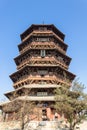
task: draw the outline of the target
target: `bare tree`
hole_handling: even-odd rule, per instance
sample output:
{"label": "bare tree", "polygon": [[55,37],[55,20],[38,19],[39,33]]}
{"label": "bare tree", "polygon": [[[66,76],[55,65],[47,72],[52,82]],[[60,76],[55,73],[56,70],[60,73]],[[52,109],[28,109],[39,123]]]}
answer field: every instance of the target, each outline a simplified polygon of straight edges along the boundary
{"label": "bare tree", "polygon": [[[11,113],[13,117],[14,115],[15,117],[14,118],[20,121],[20,124],[21,130],[25,130],[24,129],[25,124],[29,122],[31,119],[30,115],[34,115],[35,114],[34,111],[35,103],[29,100],[28,93],[29,95],[30,91],[29,89],[28,91],[24,92],[24,94],[20,96],[20,97],[19,99],[18,94],[16,90],[13,95],[15,98],[15,99],[3,105],[3,111],[5,111],[7,113]],[[14,112],[15,114],[16,115],[13,114]]]}

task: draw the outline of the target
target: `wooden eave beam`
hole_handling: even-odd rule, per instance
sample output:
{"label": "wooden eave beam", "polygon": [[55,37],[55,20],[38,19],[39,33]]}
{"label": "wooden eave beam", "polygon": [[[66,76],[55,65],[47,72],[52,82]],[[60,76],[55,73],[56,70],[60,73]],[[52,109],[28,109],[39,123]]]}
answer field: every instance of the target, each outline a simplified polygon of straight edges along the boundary
{"label": "wooden eave beam", "polygon": [[[66,43],[64,43],[64,41],[60,39],[54,32],[52,32],[53,34],[51,34],[51,36],[49,36],[49,37],[53,37],[56,38],[56,40],[58,40],[59,42],[61,42],[62,45],[66,48],[65,50],[67,50],[68,45]],[[26,41],[29,41],[30,38],[32,38],[32,37],[37,37],[37,36],[34,36],[33,32],[24,41],[22,41],[23,42],[18,45],[18,49],[19,49],[19,51],[21,51],[20,47],[24,45]],[[41,37],[41,36],[38,36],[38,37]],[[44,33],[43,34],[44,34]],[[48,37],[48,36],[47,37]]]}
{"label": "wooden eave beam", "polygon": [[[52,24],[46,25],[47,24],[43,24],[39,25],[41,24],[35,25],[37,24],[32,24],[30,27],[21,34],[20,35],[22,41],[24,37],[24,36],[28,36],[26,34],[30,35],[28,34],[32,32],[32,29],[33,31],[35,27],[48,27],[52,28],[52,31],[55,31],[53,32],[60,36],[63,41],[65,37],[65,33],[64,35],[58,28],[55,28],[57,27]],[[49,29],[48,28],[48,30],[49,30]]]}

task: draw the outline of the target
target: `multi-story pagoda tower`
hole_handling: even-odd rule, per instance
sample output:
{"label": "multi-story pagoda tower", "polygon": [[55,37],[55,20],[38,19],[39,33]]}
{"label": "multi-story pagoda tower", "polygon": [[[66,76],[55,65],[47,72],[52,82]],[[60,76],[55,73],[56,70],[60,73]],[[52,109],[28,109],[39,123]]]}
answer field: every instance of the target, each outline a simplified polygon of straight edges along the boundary
{"label": "multi-story pagoda tower", "polygon": [[[9,92],[5,94],[12,103],[14,99],[21,99],[27,96],[27,99],[36,103],[36,105],[41,104],[42,114],[42,118],[44,118],[44,112],[43,108],[45,107],[45,116],[50,119],[53,118],[52,115],[52,105],[54,101],[54,89],[58,87],[60,86],[58,85],[66,84],[69,86],[70,86],[72,82],[75,77],[75,75],[68,71],[68,69],[71,59],[70,57],[66,55],[67,47],[68,47],[67,44],[64,43],[64,39],[65,35],[54,26],[53,24],[49,25],[35,25],[33,24],[24,32],[20,35],[21,39],[21,43],[18,45],[19,53],[20,53],[14,60],[17,66],[17,71],[11,75],[10,76],[13,82],[14,91]],[[15,92],[16,90],[16,96],[13,96]],[[25,91],[27,91],[27,95],[25,95]],[[67,78],[69,81],[67,84]],[[47,114],[46,112],[47,110]]]}

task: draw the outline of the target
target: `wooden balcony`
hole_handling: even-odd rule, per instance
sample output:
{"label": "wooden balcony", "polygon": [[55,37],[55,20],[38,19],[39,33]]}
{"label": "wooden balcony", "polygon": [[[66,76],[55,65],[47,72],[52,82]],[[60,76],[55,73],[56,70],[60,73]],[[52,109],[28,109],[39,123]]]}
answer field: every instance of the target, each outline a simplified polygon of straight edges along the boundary
{"label": "wooden balcony", "polygon": [[[44,85],[38,84],[32,84],[28,85],[25,85],[15,90],[11,91],[8,92],[4,94],[8,99],[13,100],[15,98],[17,98],[21,93],[21,96],[24,96],[26,93],[26,96],[29,92],[30,96],[38,96],[37,94],[36,92],[36,95],[32,95],[32,93],[30,93],[30,89],[32,92],[32,90],[36,90],[34,91],[41,89],[39,90],[43,89],[41,90],[46,89],[48,91],[48,90],[52,92],[52,90],[55,90],[53,89],[58,88],[62,86],[55,84],[42,84]],[[51,96],[53,95],[51,93],[47,93],[49,94],[49,96]],[[38,94],[40,95],[39,96],[45,96],[42,95]],[[47,97],[48,95],[47,95],[46,94],[45,97],[46,95]]]}
{"label": "wooden balcony", "polygon": [[61,52],[61,53],[66,54],[66,53],[61,47],[57,45],[53,42],[49,41],[51,42],[44,42],[44,44],[41,43],[43,42],[33,42],[23,48],[20,52],[22,54],[26,51],[32,49],[56,49]]}
{"label": "wooden balcony", "polygon": [[20,65],[18,65],[17,69],[19,69],[27,65],[28,64],[30,66],[44,66],[42,65],[47,66],[60,66],[67,70],[68,68],[68,66],[62,61],[61,61],[55,57],[47,57],[43,58],[39,57],[36,58],[32,56],[31,58],[27,59],[26,59],[23,61],[22,61]]}
{"label": "wooden balcony", "polygon": [[64,42],[63,39],[62,39],[56,34],[52,31],[50,30],[41,31],[39,30],[35,30],[33,31],[27,36],[23,39],[23,42],[27,40],[31,35],[38,36],[38,35],[41,36],[41,35],[48,36],[53,35],[60,40],[63,44],[67,46]]}
{"label": "wooden balcony", "polygon": [[24,100],[35,101],[55,101],[55,100],[54,96],[41,96],[43,97],[35,96],[22,96],[17,98],[20,100]]}
{"label": "wooden balcony", "polygon": [[[25,85],[30,84],[30,85],[34,83],[36,84],[38,84],[40,80],[41,81],[46,82],[50,81],[50,84],[56,84],[54,83],[59,84],[67,84],[69,87],[71,84],[72,83],[67,83],[66,79],[65,79],[62,77],[57,76],[57,78],[55,75],[51,76],[39,77],[41,76],[31,76],[33,75],[24,77],[24,79],[21,79],[14,83],[13,86],[15,88],[19,88],[19,86],[22,87]],[[49,83],[45,83],[47,84]],[[36,83],[36,82],[37,82],[38,83]]]}
{"label": "wooden balcony", "polygon": [[35,35],[34,36],[36,35],[37,37],[37,34],[42,34],[46,35],[46,33],[48,37],[49,34],[52,34],[52,31],[48,30],[44,31],[35,30],[33,31],[27,36],[22,40],[23,42],[27,40],[31,35]]}

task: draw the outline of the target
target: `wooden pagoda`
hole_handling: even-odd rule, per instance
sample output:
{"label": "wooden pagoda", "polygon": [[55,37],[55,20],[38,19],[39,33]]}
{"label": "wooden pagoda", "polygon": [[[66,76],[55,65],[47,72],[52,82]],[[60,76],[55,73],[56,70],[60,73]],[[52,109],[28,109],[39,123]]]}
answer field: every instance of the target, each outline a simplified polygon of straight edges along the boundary
{"label": "wooden pagoda", "polygon": [[[75,76],[74,74],[68,71],[68,68],[71,61],[71,59],[70,57],[66,55],[67,48],[68,46],[64,42],[65,35],[52,24],[48,25],[42,24],[44,25],[38,25],[32,24],[27,30],[20,35],[21,39],[21,43],[18,45],[19,53],[19,54],[14,60],[17,66],[17,71],[14,73],[10,75],[10,77],[13,82],[14,91],[9,92],[4,95],[9,99],[9,102],[4,104],[1,106],[3,111],[5,111],[7,113],[4,106],[7,105],[11,104],[15,100],[21,100],[27,97],[27,100],[35,102],[36,106],[40,106],[42,110],[42,120],[47,119],[53,119],[54,113],[52,113],[53,108],[52,104],[54,103],[54,89],[58,87],[63,84],[68,84],[66,85],[71,86],[72,81],[74,80]],[[68,82],[67,83],[67,78],[70,81]],[[16,91],[16,95],[14,94]]]}

